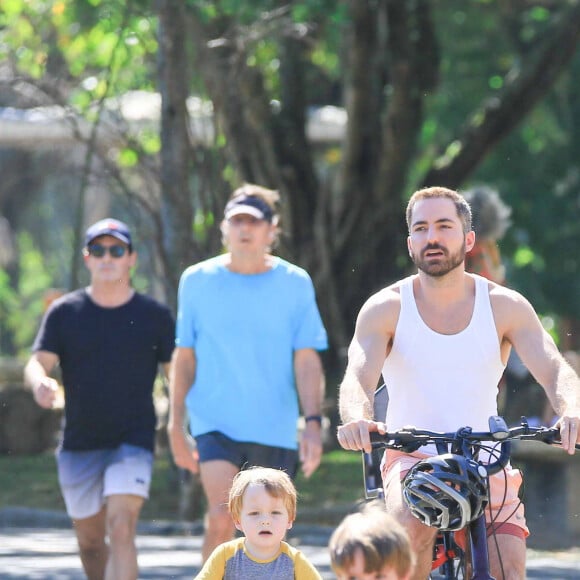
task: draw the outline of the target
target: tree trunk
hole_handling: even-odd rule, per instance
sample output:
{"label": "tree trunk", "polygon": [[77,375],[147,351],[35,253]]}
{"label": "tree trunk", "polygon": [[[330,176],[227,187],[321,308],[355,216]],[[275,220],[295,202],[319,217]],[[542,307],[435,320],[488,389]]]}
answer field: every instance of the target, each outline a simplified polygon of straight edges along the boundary
{"label": "tree trunk", "polygon": [[161,111],[161,162],[160,173],[162,209],[157,247],[166,269],[167,294],[174,308],[177,290],[177,282],[183,268],[200,257],[193,239],[193,211],[189,183],[192,154],[189,139],[189,118],[187,110],[187,100],[189,89],[188,61],[186,51],[186,15],[184,3],[169,0],[159,0],[157,4],[159,23],[158,77],[162,102]]}

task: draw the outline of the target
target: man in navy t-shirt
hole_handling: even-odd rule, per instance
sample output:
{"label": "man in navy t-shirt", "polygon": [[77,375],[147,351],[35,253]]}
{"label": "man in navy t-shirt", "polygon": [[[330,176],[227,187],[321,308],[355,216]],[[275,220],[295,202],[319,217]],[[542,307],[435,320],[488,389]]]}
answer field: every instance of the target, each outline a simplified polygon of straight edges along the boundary
{"label": "man in navy t-shirt", "polygon": [[47,311],[33,345],[33,353],[25,368],[25,380],[32,387],[36,402],[46,409],[55,404],[60,386],[49,374],[59,363],[66,406],[63,437],[57,453],[59,481],[68,513],[73,521],[84,569],[88,578],[118,578],[137,578],[138,570],[135,543],[136,526],[143,503],[148,496],[152,470],[156,419],[152,394],[160,362],[167,373],[174,345],[174,322],[168,307],[132,289],[129,273],[137,260],[128,226],[115,219],[104,219],[87,229],[83,253],[85,264],[90,273],[90,286],[67,294],[54,302]]}

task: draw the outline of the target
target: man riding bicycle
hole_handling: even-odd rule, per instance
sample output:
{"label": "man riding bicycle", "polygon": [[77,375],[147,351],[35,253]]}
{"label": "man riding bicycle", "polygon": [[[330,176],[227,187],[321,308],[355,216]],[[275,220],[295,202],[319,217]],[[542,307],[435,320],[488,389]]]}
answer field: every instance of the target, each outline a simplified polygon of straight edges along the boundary
{"label": "man riding bicycle", "polygon": [[[338,428],[338,441],[344,449],[371,451],[369,432],[385,433],[408,425],[449,432],[468,424],[476,430],[486,430],[488,417],[497,414],[498,385],[512,346],[535,378],[543,387],[559,418],[563,449],[573,454],[575,443],[580,442],[580,379],[560,353],[529,302],[519,293],[465,271],[465,257],[476,241],[471,226],[471,210],[465,199],[455,191],[440,187],[417,190],[407,205],[408,251],[419,272],[370,296],[360,311],[349,350],[347,370],[340,387],[340,412],[343,425]],[[509,467],[491,478],[490,510],[485,511],[494,525],[487,531],[496,537],[489,544],[491,572],[498,578],[525,579],[526,538],[528,532],[518,494],[521,478],[519,471]],[[423,455],[389,452],[382,469],[387,510],[407,527],[418,557],[414,578],[423,580],[429,576],[436,529],[424,525],[410,514],[401,493],[401,478]],[[390,393],[385,423],[373,420],[373,397],[381,372]],[[425,452],[436,455],[435,448]]]}

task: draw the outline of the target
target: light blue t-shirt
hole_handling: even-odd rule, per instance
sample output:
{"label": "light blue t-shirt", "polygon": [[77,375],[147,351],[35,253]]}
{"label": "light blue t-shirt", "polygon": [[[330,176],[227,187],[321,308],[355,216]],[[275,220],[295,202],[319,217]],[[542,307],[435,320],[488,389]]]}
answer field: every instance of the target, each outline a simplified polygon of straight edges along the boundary
{"label": "light blue t-shirt", "polygon": [[267,272],[249,275],[230,272],[225,266],[223,256],[218,256],[187,268],[181,277],[179,289],[176,346],[194,348],[196,356],[196,377],[186,399],[192,436],[218,430],[236,441],[256,443],[292,449],[297,447],[296,435],[299,407],[294,377],[293,356],[296,350],[306,348],[327,349],[327,336],[317,306],[312,281],[304,270],[280,258],[274,258],[273,267]]}

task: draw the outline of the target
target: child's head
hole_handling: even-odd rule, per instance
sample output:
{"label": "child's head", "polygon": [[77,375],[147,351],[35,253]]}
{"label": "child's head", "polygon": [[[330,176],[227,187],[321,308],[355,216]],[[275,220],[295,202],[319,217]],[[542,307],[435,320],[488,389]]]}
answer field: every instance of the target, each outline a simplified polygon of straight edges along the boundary
{"label": "child's head", "polygon": [[238,473],[235,477],[230,491],[228,507],[234,521],[236,528],[244,533],[247,540],[254,549],[264,549],[272,546],[283,539],[287,530],[291,528],[296,515],[297,494],[293,483],[289,476],[283,471],[271,468],[253,467]]}
{"label": "child's head", "polygon": [[369,505],[363,511],[346,516],[331,537],[329,545],[332,568],[338,579],[364,580],[368,578],[381,578],[385,580],[404,580],[410,577],[414,563],[414,558],[406,531],[396,520],[386,513],[382,507]]}
{"label": "child's head", "polygon": [[277,469],[260,467],[252,467],[238,473],[234,478],[229,496],[229,510],[234,520],[238,520],[241,514],[244,497],[245,492],[250,485],[262,486],[271,497],[278,498],[283,501],[290,520],[294,521],[296,515],[297,493],[294,485],[288,474],[283,471]]}

